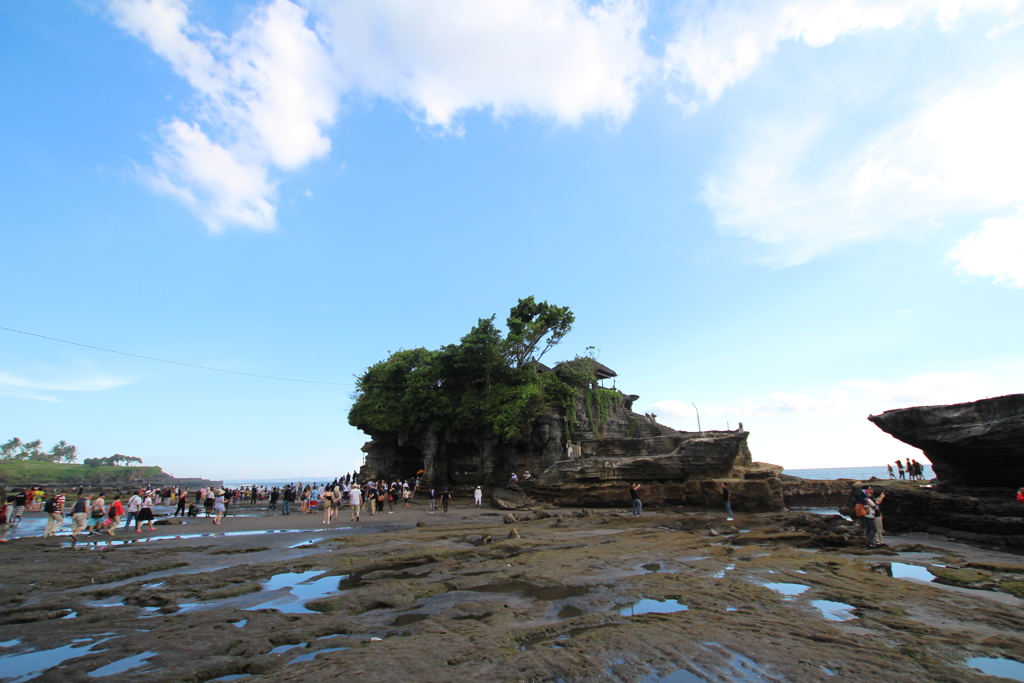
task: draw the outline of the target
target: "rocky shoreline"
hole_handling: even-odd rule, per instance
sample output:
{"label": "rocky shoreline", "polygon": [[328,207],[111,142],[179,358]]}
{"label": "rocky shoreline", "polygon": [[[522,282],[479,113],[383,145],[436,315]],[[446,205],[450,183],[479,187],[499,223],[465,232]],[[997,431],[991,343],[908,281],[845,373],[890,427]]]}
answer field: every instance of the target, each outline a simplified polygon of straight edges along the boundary
{"label": "rocky shoreline", "polygon": [[34,655],[46,664],[37,681],[85,681],[116,672],[155,682],[230,680],[312,681],[395,672],[413,681],[639,681],[686,680],[833,681],[838,677],[892,681],[986,681],[979,668],[994,659],[1009,667],[1024,660],[1024,558],[918,534],[889,538],[890,549],[867,551],[854,525],[841,517],[782,512],[738,515],[731,524],[718,515],[667,508],[635,518],[619,508],[589,511],[543,508],[505,524],[498,509],[477,510],[458,501],[450,516],[429,515],[419,499],[411,509],[323,528],[319,515],[234,517],[222,528],[232,535],[212,535],[213,527],[198,520],[112,546],[85,544],[67,548],[67,539],[25,538],[0,548],[0,675],[26,679]]}

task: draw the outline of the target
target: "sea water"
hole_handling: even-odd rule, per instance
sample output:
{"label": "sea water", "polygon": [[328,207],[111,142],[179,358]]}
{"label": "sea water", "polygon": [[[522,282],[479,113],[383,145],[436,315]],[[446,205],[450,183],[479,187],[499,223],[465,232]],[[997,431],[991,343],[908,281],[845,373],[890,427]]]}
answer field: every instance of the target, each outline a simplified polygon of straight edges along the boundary
{"label": "sea water", "polygon": [[[889,479],[887,467],[883,466],[870,466],[835,468],[799,469],[784,469],[783,474],[795,476],[805,479],[820,480],[850,479],[854,480],[865,481],[873,477],[880,479]],[[926,482],[934,478],[935,474],[930,464],[922,463],[924,480]],[[894,477],[899,477],[898,471],[893,464]]]}

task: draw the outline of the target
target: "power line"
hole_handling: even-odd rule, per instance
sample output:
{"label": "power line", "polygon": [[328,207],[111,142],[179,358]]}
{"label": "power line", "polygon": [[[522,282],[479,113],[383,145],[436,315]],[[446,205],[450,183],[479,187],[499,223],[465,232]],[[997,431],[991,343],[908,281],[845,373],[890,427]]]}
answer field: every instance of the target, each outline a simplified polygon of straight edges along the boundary
{"label": "power line", "polygon": [[339,386],[351,386],[351,383],[340,383],[298,379],[263,375],[203,366],[181,362],[157,358],[99,347],[14,329],[0,326],[0,330],[8,331],[58,342],[116,354],[153,361],[198,369],[259,378],[295,382]]}

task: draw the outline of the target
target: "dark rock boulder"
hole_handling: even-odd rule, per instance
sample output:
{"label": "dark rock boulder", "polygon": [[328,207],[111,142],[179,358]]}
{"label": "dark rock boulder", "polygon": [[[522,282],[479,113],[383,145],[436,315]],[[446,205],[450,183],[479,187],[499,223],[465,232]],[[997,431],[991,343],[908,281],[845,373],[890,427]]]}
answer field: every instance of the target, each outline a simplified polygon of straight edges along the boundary
{"label": "dark rock boulder", "polygon": [[506,510],[513,510],[537,506],[537,502],[530,497],[518,485],[509,485],[511,486],[496,488],[492,493],[492,502],[496,508]]}
{"label": "dark rock boulder", "polygon": [[930,461],[943,487],[956,486],[1007,488],[1013,489],[1024,485],[1024,394],[1015,394],[967,403],[938,406],[924,406],[893,410],[867,417],[881,429],[898,439],[921,450]]}

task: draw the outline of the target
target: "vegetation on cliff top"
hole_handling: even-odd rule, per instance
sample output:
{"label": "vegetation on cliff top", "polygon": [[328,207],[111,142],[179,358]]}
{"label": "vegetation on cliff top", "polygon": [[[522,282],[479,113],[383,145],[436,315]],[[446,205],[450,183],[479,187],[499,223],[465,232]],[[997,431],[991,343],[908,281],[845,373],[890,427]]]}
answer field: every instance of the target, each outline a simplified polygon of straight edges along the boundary
{"label": "vegetation on cliff top", "polygon": [[109,465],[97,466],[90,466],[82,464],[67,464],[22,460],[0,460],[0,482],[10,485],[101,483],[129,483],[135,481],[145,481],[164,474],[161,468],[156,466],[130,467]]}
{"label": "vegetation on cliff top", "polygon": [[505,336],[494,324],[495,316],[483,318],[456,344],[446,345],[435,351],[422,348],[396,351],[358,377],[348,423],[366,432],[406,433],[433,429],[471,432],[491,430],[501,441],[512,442],[527,438],[535,418],[554,407],[565,412],[570,430],[579,388],[603,394],[595,405],[609,403],[603,392],[619,393],[595,387],[597,362],[586,356],[557,365],[554,372],[540,372],[539,359],[568,333],[575,319],[569,308],[536,302],[532,296],[518,301],[507,318]]}

